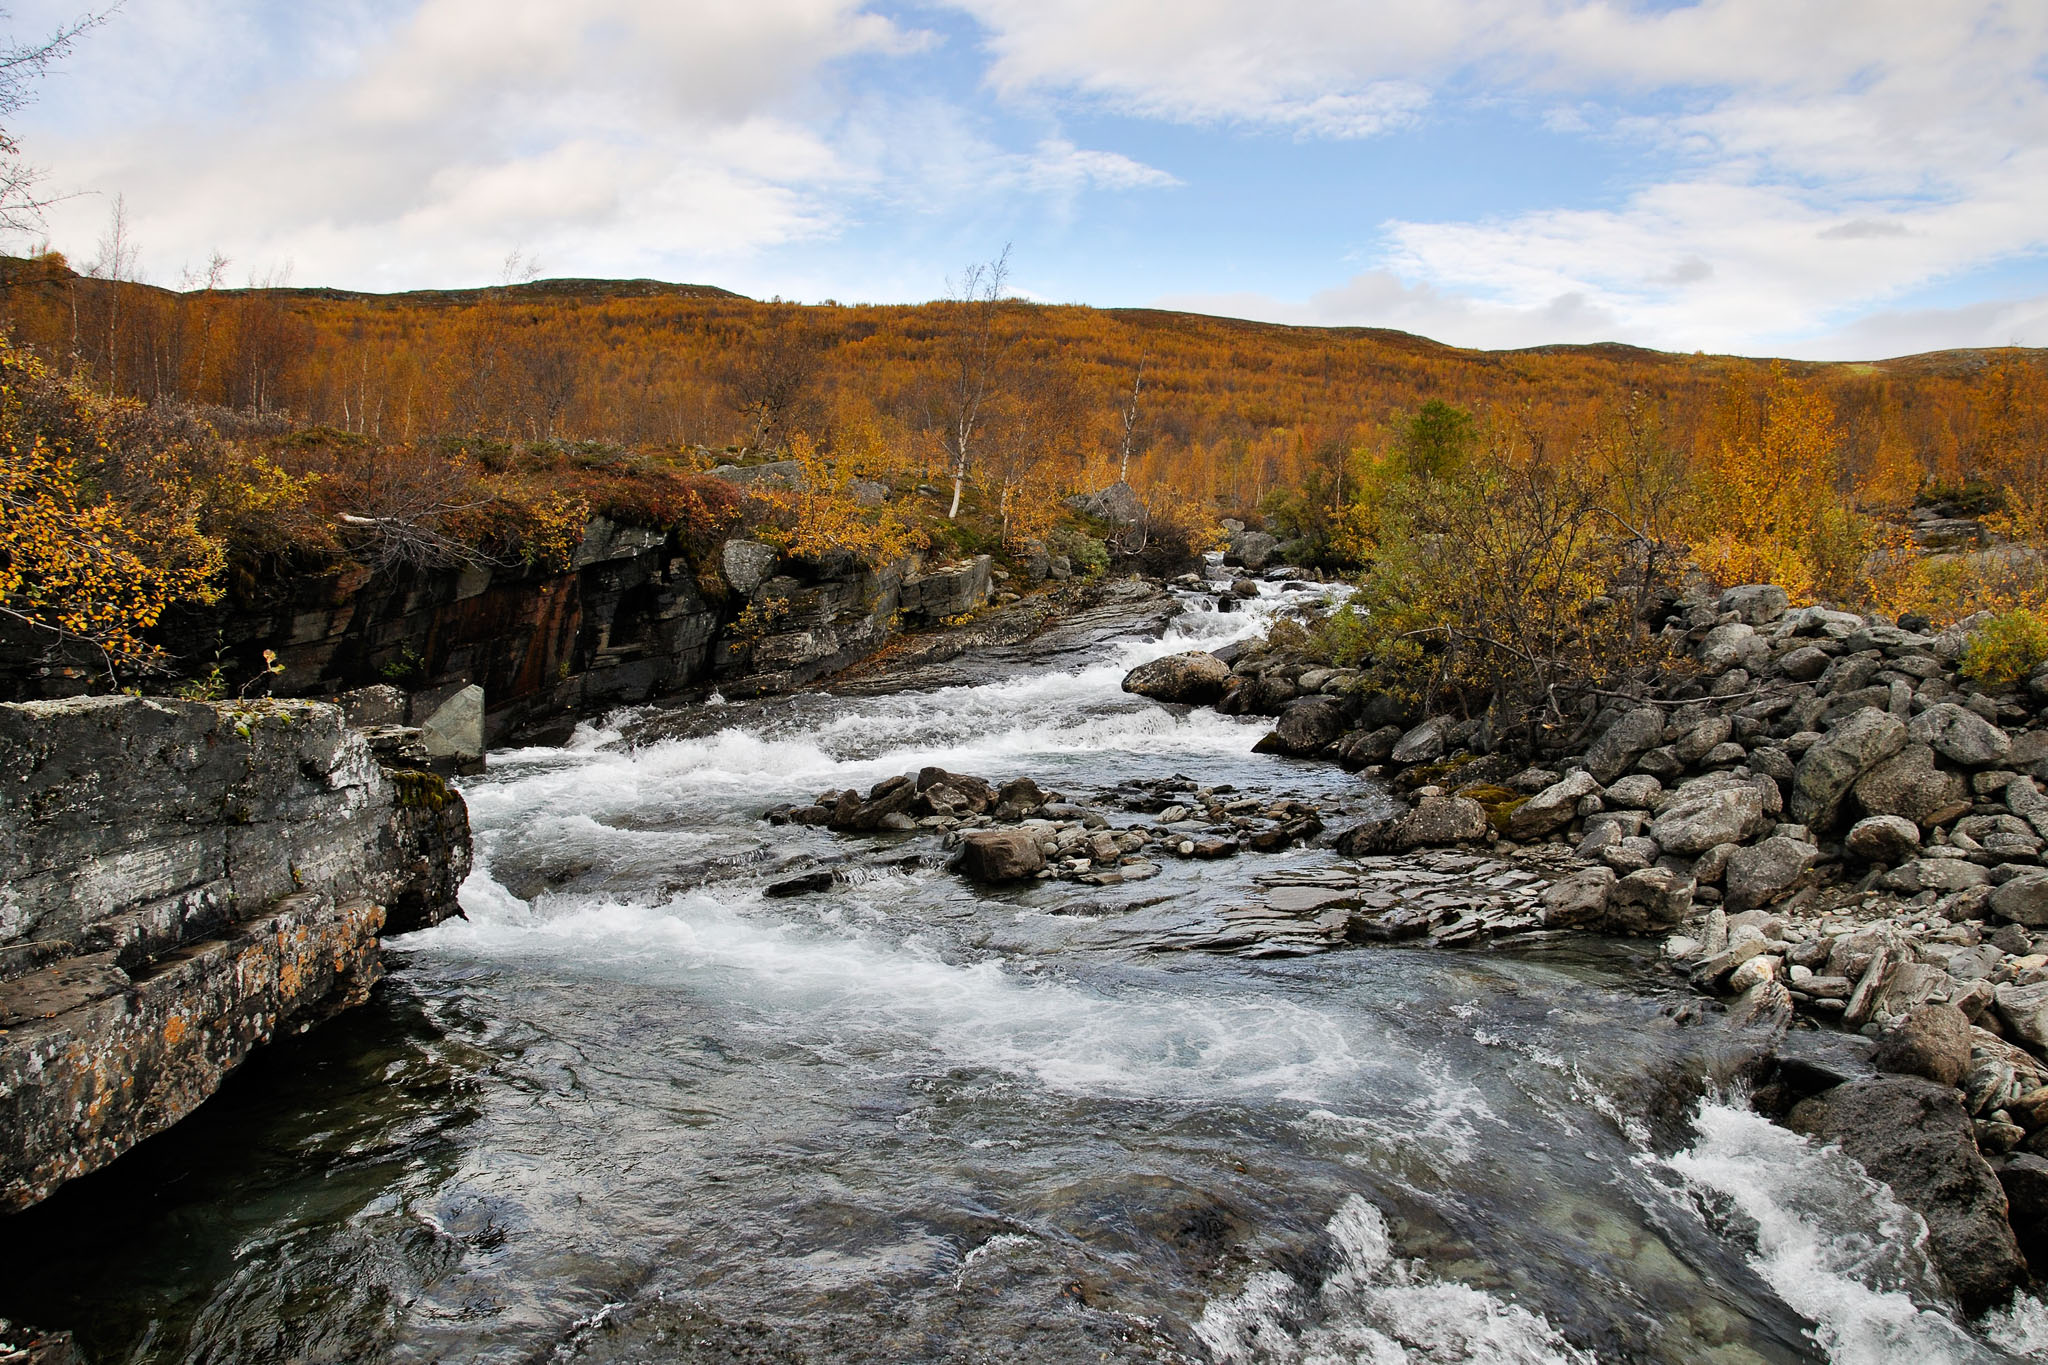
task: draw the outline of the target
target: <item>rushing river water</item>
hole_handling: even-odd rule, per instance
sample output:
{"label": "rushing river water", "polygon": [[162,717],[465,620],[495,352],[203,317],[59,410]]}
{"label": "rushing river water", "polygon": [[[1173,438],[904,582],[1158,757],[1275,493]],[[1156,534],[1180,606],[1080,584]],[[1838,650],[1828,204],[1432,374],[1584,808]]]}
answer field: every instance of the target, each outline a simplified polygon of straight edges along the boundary
{"label": "rushing river water", "polygon": [[[1687,1009],[1648,945],[1579,944],[1474,953],[1365,948],[1276,961],[1139,950],[1160,926],[1249,892],[1255,872],[1333,861],[1324,850],[1181,864],[1142,884],[975,892],[943,868],[936,844],[765,825],[764,809],[929,765],[1080,793],[1167,774],[1369,814],[1384,796],[1334,767],[1252,755],[1262,725],[1125,697],[1119,680],[1137,661],[1254,632],[1291,596],[1270,583],[1244,613],[1191,612],[1157,635],[1084,626],[889,690],[619,717],[562,747],[494,754],[491,775],[466,785],[480,853],[461,919],[397,942],[401,967],[368,1006],[261,1056],[190,1122],[2,1228],[0,1314],[74,1329],[94,1362],[718,1361],[1854,1362],[1858,1365],[2048,1359],[2048,1321],[2037,1305],[1967,1328],[1947,1313],[1914,1241],[1916,1221],[1836,1154],[1816,1150],[1718,1095],[1745,1044]],[[766,884],[823,860],[843,870],[835,890],[801,899],[765,899]]]}

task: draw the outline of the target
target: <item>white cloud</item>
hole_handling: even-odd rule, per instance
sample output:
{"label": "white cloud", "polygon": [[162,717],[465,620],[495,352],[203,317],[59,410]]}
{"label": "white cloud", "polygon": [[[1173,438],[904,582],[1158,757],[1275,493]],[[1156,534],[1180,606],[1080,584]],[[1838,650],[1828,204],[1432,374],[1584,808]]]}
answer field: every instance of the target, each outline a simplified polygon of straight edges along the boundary
{"label": "white cloud", "polygon": [[[1304,135],[1351,136],[1392,131],[1464,96],[1529,104],[1532,120],[1566,136],[1604,127],[1658,156],[1664,168],[1603,208],[1552,208],[1472,221],[1389,220],[1375,265],[1442,298],[1470,299],[1441,316],[1465,337],[1519,335],[1530,318],[1558,321],[1557,300],[1583,299],[1575,330],[1605,319],[1617,338],[1676,348],[1794,346],[1838,332],[1841,318],[2048,242],[2048,6],[2033,0],[1705,0],[1683,5],[1632,5],[1613,0],[1457,0],[1367,5],[1275,0],[1253,7],[1216,0],[956,0],[987,28],[991,83],[1006,96],[1051,92],[1149,118],[1289,127]],[[1309,111],[1385,100],[1385,116],[1322,124]],[[1366,322],[1369,293],[1336,291],[1352,301],[1341,321]]]}
{"label": "white cloud", "polygon": [[997,149],[969,135],[954,147],[963,160],[944,166],[945,139],[916,138],[914,155],[884,132],[906,104],[923,108],[924,134],[962,121],[932,101],[852,94],[841,79],[849,62],[888,62],[921,52],[934,39],[851,0],[579,0],[326,0],[285,16],[253,0],[206,8],[191,0],[170,0],[124,13],[85,45],[26,132],[30,146],[70,183],[102,193],[58,205],[48,217],[57,244],[88,257],[114,192],[123,194],[151,275],[166,282],[219,246],[246,271],[293,258],[301,281],[390,288],[489,281],[510,246],[523,246],[556,272],[725,275],[750,254],[839,235],[871,201],[887,201],[943,178],[1062,200],[1084,191],[1171,185],[1171,177],[1124,156],[1051,137],[1024,151]]}

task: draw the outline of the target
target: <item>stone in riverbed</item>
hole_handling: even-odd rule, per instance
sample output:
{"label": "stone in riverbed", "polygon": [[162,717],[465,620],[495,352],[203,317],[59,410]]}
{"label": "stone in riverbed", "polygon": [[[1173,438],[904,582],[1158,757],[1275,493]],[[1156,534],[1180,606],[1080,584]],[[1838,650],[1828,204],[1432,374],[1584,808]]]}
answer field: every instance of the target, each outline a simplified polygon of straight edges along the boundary
{"label": "stone in riverbed", "polygon": [[1950,760],[1967,767],[1982,767],[2005,758],[2012,746],[2010,737],[1999,727],[1957,704],[1945,702],[1929,707],[1914,718],[1909,727],[1911,740],[1926,744]]}
{"label": "stone in riverbed", "polygon": [[1932,828],[1968,811],[1971,803],[1967,784],[1960,775],[1938,768],[1932,747],[1911,742],[1895,755],[1876,764],[1853,784],[1856,801],[1869,815],[1893,815],[1912,821],[1922,829]]}
{"label": "stone in riverbed", "polygon": [[1391,751],[1391,761],[1404,765],[1434,762],[1443,756],[1446,746],[1445,733],[1451,723],[1446,717],[1431,717],[1421,722],[1402,735]]}
{"label": "stone in riverbed", "polygon": [[1914,1076],[1886,1076],[1838,1086],[1793,1107],[1787,1125],[1819,1141],[1837,1144],[1927,1222],[1929,1254],[1967,1313],[1976,1314],[1999,1302],[2026,1279],[2027,1271],[2007,1219],[2006,1194],[1978,1151],[1971,1124],[1955,1089]]}
{"label": "stone in riverbed", "polygon": [[1946,1086],[1959,1086],[1970,1069],[1970,1023],[1961,1010],[1950,1004],[1923,1004],[1896,1018],[1879,1038],[1871,1059],[1880,1070],[1892,1073],[1916,1075]]}
{"label": "stone in riverbed", "polygon": [[787,898],[829,891],[834,883],[834,875],[827,870],[802,875],[769,885],[763,894],[771,898]]}
{"label": "stone in riverbed", "polygon": [[1522,803],[1509,818],[1505,832],[1509,838],[1524,841],[1541,838],[1569,825],[1576,816],[1578,804],[1583,798],[1601,793],[1601,785],[1591,772],[1581,770],[1570,775]]}
{"label": "stone in riverbed", "polygon": [[2013,1036],[2038,1053],[2048,1050],[2048,981],[2027,985],[2002,984],[1995,987],[1995,999],[1998,1016]]}
{"label": "stone in riverbed", "polygon": [[1691,784],[1679,790],[1650,827],[1649,834],[1666,852],[1693,857],[1723,843],[1742,844],[1766,828],[1770,821],[1761,789],[1749,785],[1719,786],[1697,790]]}
{"label": "stone in riverbed", "polygon": [[1213,654],[1195,651],[1150,661],[1132,670],[1122,682],[1123,691],[1166,702],[1196,704],[1212,703],[1220,698],[1231,676],[1230,668]]}
{"label": "stone in riverbed", "polygon": [[1034,835],[1024,830],[981,830],[966,834],[961,841],[959,870],[972,881],[992,884],[1034,877],[1047,866],[1045,856]]}
{"label": "stone in riverbed", "polygon": [[1656,707],[1639,707],[1623,715],[1594,741],[1586,756],[1588,771],[1602,784],[1613,783],[1645,753],[1662,742],[1665,725],[1663,713]]}
{"label": "stone in riverbed", "polygon": [[1845,847],[1852,856],[1870,862],[1896,865],[1914,857],[1919,849],[1920,828],[1913,822],[1900,816],[1882,815],[1865,818],[1851,828],[1845,839]]}
{"label": "stone in riverbed", "polygon": [[1842,720],[1818,742],[1806,750],[1796,766],[1790,803],[1791,819],[1822,832],[1830,826],[1844,797],[1860,776],[1874,766],[1898,753],[1907,743],[1907,726],[1897,718],[1873,707],[1864,707]]}
{"label": "stone in riverbed", "polygon": [[1726,908],[1731,912],[1738,912],[1773,903],[1791,891],[1819,857],[1819,850],[1812,845],[1792,838],[1774,836],[1752,846],[1737,848],[1729,857],[1725,873]]}
{"label": "stone in riverbed", "polygon": [[1557,929],[1582,927],[1600,922],[1606,914],[1609,896],[1616,881],[1615,872],[1605,867],[1593,867],[1581,870],[1556,882],[1545,890],[1541,898],[1544,927]]}
{"label": "stone in riverbed", "polygon": [[1282,714],[1276,728],[1254,745],[1254,752],[1305,757],[1316,753],[1335,740],[1344,732],[1348,719],[1343,703],[1332,697],[1312,696],[1291,703]]}
{"label": "stone in riverbed", "polygon": [[1635,934],[1661,933],[1677,927],[1690,912],[1695,884],[1691,878],[1683,877],[1667,868],[1653,867],[1632,872],[1617,881],[1610,893],[1603,927],[1609,932]]}

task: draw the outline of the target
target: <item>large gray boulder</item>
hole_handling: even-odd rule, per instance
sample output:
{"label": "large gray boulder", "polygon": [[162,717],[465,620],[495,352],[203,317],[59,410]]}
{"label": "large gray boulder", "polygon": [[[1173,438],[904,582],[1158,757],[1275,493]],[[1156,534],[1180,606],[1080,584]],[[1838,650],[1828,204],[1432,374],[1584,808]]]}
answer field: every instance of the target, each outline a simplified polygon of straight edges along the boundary
{"label": "large gray boulder", "polygon": [[1697,789],[1691,784],[1679,790],[1650,826],[1649,835],[1665,852],[1694,857],[1722,844],[1744,844],[1771,824],[1762,791],[1754,785],[1703,785]]}
{"label": "large gray boulder", "polygon": [[1472,842],[1484,839],[1489,832],[1485,811],[1476,801],[1460,797],[1425,797],[1409,812],[1393,821],[1388,831],[1387,842],[1396,851]]}
{"label": "large gray boulder", "polygon": [[1280,542],[1273,535],[1256,531],[1242,531],[1233,535],[1225,555],[1225,562],[1256,571],[1264,568],[1274,559]]}
{"label": "large gray boulder", "polygon": [[1867,706],[1842,719],[1801,757],[1795,769],[1790,805],[1791,819],[1819,832],[1831,826],[1839,806],[1858,777],[1878,763],[1898,753],[1907,744],[1907,725],[1886,711]]}
{"label": "large gray boulder", "polygon": [[2048,871],[2031,871],[2010,879],[1992,892],[1989,904],[1992,913],[2000,918],[2030,927],[2048,927]]}
{"label": "large gray boulder", "polygon": [[1173,703],[1210,704],[1220,697],[1231,677],[1230,668],[1213,654],[1195,651],[1165,657],[1142,664],[1128,673],[1121,686],[1125,692]]}
{"label": "large gray boulder", "polygon": [[1451,722],[1445,717],[1431,717],[1424,720],[1402,735],[1391,751],[1391,761],[1402,764],[1417,764],[1433,762],[1443,757],[1446,749],[1446,733]]}
{"label": "large gray boulder", "polygon": [[1937,767],[1934,750],[1925,744],[1908,744],[1898,753],[1872,766],[1852,786],[1856,802],[1869,816],[1896,815],[1926,830],[1968,812],[1971,804],[1968,785],[1960,775]]}
{"label": "large gray boulder", "polygon": [[1255,752],[1281,754],[1304,757],[1317,753],[1344,733],[1349,720],[1344,705],[1334,697],[1315,696],[1301,699],[1290,704],[1282,714],[1275,730],[1261,739],[1255,747]]}
{"label": "large gray boulder", "polygon": [[1929,707],[1913,719],[1908,729],[1909,737],[1914,741],[1928,745],[1943,756],[1965,767],[1983,767],[2003,760],[2012,749],[2012,740],[2002,729],[1960,705],[1944,702]]}
{"label": "large gray boulder", "polygon": [[1613,871],[1603,865],[1582,869],[1554,883],[1541,896],[1544,927],[1554,929],[1585,927],[1599,923],[1605,918],[1610,894],[1617,879]]}
{"label": "large gray boulder", "polygon": [[771,547],[752,540],[734,539],[724,543],[721,552],[720,565],[728,584],[737,595],[748,598],[773,576],[778,562],[778,552]]}
{"label": "large gray boulder", "polygon": [[1610,890],[1603,927],[1611,933],[1652,934],[1665,932],[1679,926],[1691,911],[1695,882],[1664,867],[1651,867],[1634,871],[1619,879]]}
{"label": "large gray boulder", "polygon": [[1591,773],[1582,770],[1573,773],[1530,798],[1515,810],[1509,818],[1505,832],[1508,837],[1518,840],[1541,838],[1569,825],[1575,817],[1578,802],[1586,796],[1600,794],[1602,787]]}
{"label": "large gray boulder", "polygon": [[1885,1076],[1836,1086],[1795,1106],[1788,1117],[1790,1127],[1821,1142],[1837,1144],[1928,1224],[1928,1252],[1965,1312],[1974,1315],[2000,1302],[2027,1279],[2027,1269],[2009,1225],[2004,1191],[1976,1147],[1971,1123],[1956,1089],[1915,1076]]}
{"label": "large gray boulder", "polygon": [[1662,743],[1665,726],[1664,716],[1658,708],[1645,706],[1625,713],[1594,741],[1586,756],[1588,770],[1602,784],[1611,784],[1619,778],[1646,752]]}
{"label": "large gray boulder", "polygon": [[2030,1047],[2037,1053],[2048,1052],[2048,981],[2028,985],[2000,984],[1995,989],[1995,1001],[1998,1014],[2012,1036]]}
{"label": "large gray boulder", "polygon": [[1955,1005],[1930,1003],[1916,1006],[1894,1019],[1879,1038],[1871,1059],[1880,1070],[1899,1074],[1916,1075],[1946,1086],[1959,1087],[1969,1071],[1971,1056],[1970,1021]]}
{"label": "large gray boulder", "polygon": [[1750,584],[1731,587],[1723,592],[1717,604],[1718,612],[1736,612],[1743,623],[1753,626],[1762,626],[1776,621],[1785,614],[1789,606],[1789,594],[1781,587],[1769,584]]}
{"label": "large gray boulder", "polygon": [[1045,856],[1035,835],[1028,830],[982,830],[970,832],[962,838],[958,866],[963,875],[976,882],[993,884],[1035,877],[1046,865]]}
{"label": "large gray boulder", "polygon": [[1888,814],[1868,817],[1856,823],[1845,837],[1845,847],[1851,856],[1869,862],[1897,865],[1915,857],[1919,848],[1920,831],[1916,823],[1903,817]]}
{"label": "large gray boulder", "polygon": [[1715,674],[1737,667],[1755,671],[1768,661],[1770,653],[1769,644],[1752,626],[1738,621],[1718,626],[1709,631],[1699,647],[1698,656],[1704,669]]}
{"label": "large gray boulder", "polygon": [[1772,836],[1752,846],[1738,848],[1730,855],[1724,877],[1726,910],[1740,912],[1773,903],[1789,893],[1818,858],[1819,850],[1809,843],[1783,836]]}

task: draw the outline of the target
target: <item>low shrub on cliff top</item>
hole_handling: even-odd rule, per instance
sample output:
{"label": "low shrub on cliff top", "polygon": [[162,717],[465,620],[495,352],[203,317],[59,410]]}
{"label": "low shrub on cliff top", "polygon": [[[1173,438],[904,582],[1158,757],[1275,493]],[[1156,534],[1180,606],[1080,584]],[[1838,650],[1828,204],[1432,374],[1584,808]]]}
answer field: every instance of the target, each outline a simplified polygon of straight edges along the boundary
{"label": "low shrub on cliff top", "polygon": [[1995,616],[1969,638],[1959,671],[1986,689],[2001,690],[2018,685],[2048,659],[2048,624],[2038,612],[2021,609]]}
{"label": "low shrub on cliff top", "polygon": [[160,669],[164,653],[142,637],[176,601],[214,601],[224,557],[221,543],[201,526],[202,496],[177,441],[139,421],[144,411],[135,403],[105,399],[54,375],[26,352],[0,345],[0,615],[55,644],[83,644],[99,654],[109,674]]}

